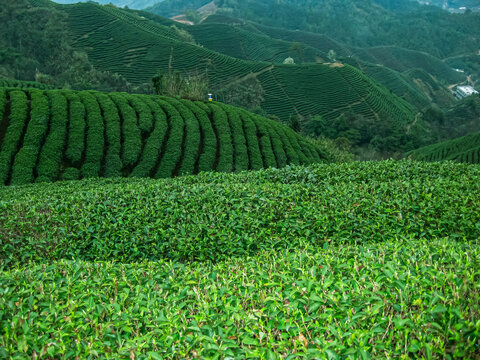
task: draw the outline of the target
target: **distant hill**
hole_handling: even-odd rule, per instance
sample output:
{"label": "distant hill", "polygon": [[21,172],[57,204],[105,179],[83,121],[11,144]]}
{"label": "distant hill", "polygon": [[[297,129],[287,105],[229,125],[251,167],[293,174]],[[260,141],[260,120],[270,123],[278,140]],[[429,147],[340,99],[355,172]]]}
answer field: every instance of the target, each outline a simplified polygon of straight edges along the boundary
{"label": "distant hill", "polygon": [[[480,48],[480,40],[476,35],[480,30],[480,14],[475,13],[458,16],[434,7],[421,6],[412,1],[398,0],[293,0],[287,1],[265,0],[217,0],[218,14],[225,15],[279,28],[308,31],[326,35],[335,40],[356,47],[387,46],[398,46],[412,50],[423,51],[440,58],[469,53]],[[186,8],[195,8],[196,1],[166,0],[148,10],[157,14],[168,17],[181,13]]]}
{"label": "distant hill", "polygon": [[148,177],[161,178],[215,170],[222,172],[228,172],[271,167],[280,168],[290,164],[308,164],[328,161],[328,155],[312,143],[281,124],[234,107],[218,103],[210,104],[157,96],[135,95],[123,93],[77,92],[65,90],[11,89],[0,88],[0,185],[7,184],[17,185],[35,182],[46,182],[93,177]]}
{"label": "distant hill", "polygon": [[463,137],[435,144],[418,149],[408,154],[409,157],[416,160],[429,161],[444,161],[449,160],[459,162],[480,164],[480,131]]}
{"label": "distant hill", "polygon": [[420,135],[405,135],[408,124],[414,121],[416,109],[374,81],[352,66],[334,63],[324,64],[286,65],[246,61],[224,55],[186,41],[185,36],[178,27],[166,26],[150,20],[139,13],[126,11],[110,6],[101,7],[90,3],[64,7],[69,14],[69,23],[78,48],[87,51],[90,60],[101,69],[109,69],[122,75],[133,84],[148,82],[159,68],[167,72],[170,63],[175,70],[183,72],[207,72],[211,90],[219,101],[253,109],[267,115],[273,115],[287,123],[292,115],[307,117],[320,115],[327,121],[333,120],[348,112],[356,113],[368,122],[385,124],[381,126],[369,126],[371,132],[362,139],[362,143],[368,143],[376,137],[381,139],[389,130],[395,141],[383,141],[375,145],[383,150],[401,147],[412,141],[411,137]]}
{"label": "distant hill", "polygon": [[[93,0],[100,4],[112,4],[121,7],[127,6],[128,8],[135,9],[143,9],[156,5],[164,0]],[[61,4],[72,4],[80,2],[87,2],[92,0],[52,0],[55,2]]]}
{"label": "distant hill", "polygon": [[[447,87],[448,84],[460,83],[466,80],[466,74],[457,72],[441,60],[426,53],[392,46],[364,48],[350,47],[335,41],[324,35],[301,31],[294,31],[266,26],[250,22],[246,22],[219,15],[211,15],[200,25],[183,27],[192,34],[197,42],[208,48],[240,58],[254,60],[280,61],[288,55],[298,62],[328,62],[328,53],[333,50],[339,60],[353,65],[360,69],[380,83],[390,89],[396,94],[421,109],[432,103],[447,107],[453,104],[454,99]],[[417,74],[412,75],[412,70],[426,73],[420,80]]]}

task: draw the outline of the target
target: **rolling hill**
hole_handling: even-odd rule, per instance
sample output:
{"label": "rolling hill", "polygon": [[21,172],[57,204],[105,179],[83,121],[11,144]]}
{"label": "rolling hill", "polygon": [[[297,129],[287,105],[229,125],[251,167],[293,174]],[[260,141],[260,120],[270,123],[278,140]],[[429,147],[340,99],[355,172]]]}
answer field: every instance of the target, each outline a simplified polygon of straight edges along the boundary
{"label": "rolling hill", "polygon": [[444,161],[448,160],[465,163],[480,164],[480,131],[463,137],[435,144],[420,148],[412,152],[408,153],[408,157],[416,160],[427,161]]}
{"label": "rolling hill", "polygon": [[[255,22],[265,25],[295,30],[309,31],[325,35],[350,46],[360,47],[383,46],[398,46],[412,50],[423,51],[440,58],[474,52],[480,47],[480,40],[476,35],[480,30],[479,22],[480,14],[476,13],[458,15],[449,13],[435,7],[426,7],[410,2],[402,0],[293,0],[289,1],[261,0],[244,1],[234,0],[221,0],[216,2],[219,8],[217,13]],[[160,15],[169,16],[182,12],[187,3],[175,0],[167,0],[148,10]],[[177,4],[176,12],[169,11],[167,15],[163,10],[171,7]]]}
{"label": "rolling hill", "polygon": [[[110,6],[100,6],[91,3],[66,6],[62,8],[69,13],[69,25],[75,39],[75,46],[87,52],[90,60],[98,69],[106,69],[120,74],[134,84],[149,82],[152,76],[159,70],[168,71],[169,67],[184,73],[192,73],[199,72],[208,74],[211,91],[219,101],[254,109],[251,103],[260,108],[263,114],[274,115],[286,123],[294,113],[304,117],[320,115],[328,121],[337,118],[346,112],[354,112],[369,120],[381,123],[387,121],[396,125],[398,132],[405,135],[408,124],[413,122],[416,111],[414,107],[368,77],[352,66],[337,63],[289,65],[247,61],[224,55],[193,43],[186,42],[182,34],[176,27],[166,26],[133,12],[126,11]],[[372,137],[376,136],[374,127]]]}
{"label": "rolling hill", "polygon": [[[96,0],[94,1],[100,4],[112,4],[119,7],[123,7],[127,6],[128,8],[135,9],[144,9],[156,5],[164,0]],[[52,0],[55,2],[61,4],[72,4],[80,2],[87,2],[91,0]]]}
{"label": "rolling hill", "polygon": [[0,88],[0,178],[0,184],[20,185],[35,182],[46,182],[93,177],[168,177],[214,170],[222,172],[238,171],[268,167],[283,167],[289,164],[306,164],[328,160],[322,151],[284,125],[227,105],[218,103],[208,104],[164,97],[120,93],[78,92],[63,90],[14,89]]}

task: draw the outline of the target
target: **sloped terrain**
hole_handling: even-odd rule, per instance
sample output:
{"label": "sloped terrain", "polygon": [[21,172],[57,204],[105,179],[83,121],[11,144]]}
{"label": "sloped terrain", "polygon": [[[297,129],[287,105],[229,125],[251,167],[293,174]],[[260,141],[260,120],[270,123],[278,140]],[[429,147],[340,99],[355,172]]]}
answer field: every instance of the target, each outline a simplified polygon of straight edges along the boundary
{"label": "sloped terrain", "polygon": [[453,160],[451,161],[479,164],[480,162],[480,131],[463,137],[438,143],[428,146],[420,148],[408,154],[409,157],[417,160],[430,161],[438,161]]}
{"label": "sloped terrain", "polygon": [[88,52],[91,61],[99,68],[117,72],[133,83],[148,82],[159,68],[166,72],[170,65],[176,70],[183,72],[207,72],[211,90],[219,100],[239,105],[245,105],[240,101],[236,103],[236,97],[242,98],[250,96],[256,100],[264,113],[276,116],[287,122],[292,114],[307,116],[319,114],[328,120],[333,119],[348,111],[354,111],[369,119],[382,122],[387,118],[397,124],[399,128],[406,128],[407,124],[414,121],[415,108],[404,101],[351,66],[332,64],[315,64],[295,66],[257,62],[244,61],[215,52],[202,47],[179,40],[179,34],[174,28],[165,26],[134,13],[122,11],[111,6],[102,7],[91,4],[80,4],[64,8],[69,12],[70,26],[77,40],[76,45]]}
{"label": "sloped terrain", "polygon": [[260,169],[266,167],[283,167],[289,164],[307,164],[326,160],[320,150],[287,127],[279,123],[230,106],[217,103],[208,104],[164,97],[115,93],[80,92],[52,90],[48,91],[4,89],[0,88],[1,149],[0,154],[0,184],[20,185],[35,182],[46,182],[93,177],[168,177],[214,170],[224,172]]}

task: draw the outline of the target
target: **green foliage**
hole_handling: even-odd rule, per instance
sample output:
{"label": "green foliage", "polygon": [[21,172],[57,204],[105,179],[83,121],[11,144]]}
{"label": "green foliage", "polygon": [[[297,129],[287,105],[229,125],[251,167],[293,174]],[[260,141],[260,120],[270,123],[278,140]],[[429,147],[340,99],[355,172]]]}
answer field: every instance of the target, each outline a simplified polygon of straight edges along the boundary
{"label": "green foliage", "polygon": [[241,171],[248,170],[249,162],[248,150],[247,148],[244,130],[243,129],[243,124],[241,119],[241,115],[239,110],[233,107],[219,104],[223,109],[226,113],[229,120],[230,127],[232,131],[232,140],[234,151],[234,170],[237,172]]}
{"label": "green foliage", "polygon": [[105,168],[104,177],[114,177],[121,176],[123,165],[121,158],[121,123],[118,110],[114,102],[105,94],[97,93],[96,97],[101,109],[103,115],[105,126],[105,132],[106,136],[104,140],[108,149],[105,158]]}
{"label": "green foliage", "polygon": [[62,159],[66,136],[68,116],[67,111],[67,100],[63,94],[59,90],[55,91],[52,91],[47,94],[50,102],[50,108],[51,118],[50,129],[44,145],[41,150],[37,171],[37,182],[45,181],[50,182],[57,180],[59,176],[60,167]]}
{"label": "green foliage", "polygon": [[194,113],[198,120],[200,125],[200,130],[203,135],[204,140],[203,143],[203,152],[199,155],[198,168],[198,172],[207,171],[214,169],[217,154],[217,139],[211,122],[208,115],[209,108],[205,109],[201,107],[206,105],[202,103],[194,103],[184,100],[183,103]]}
{"label": "green foliage", "polygon": [[264,166],[257,136],[257,129],[255,124],[251,117],[246,113],[242,112],[242,119],[244,124],[244,128],[246,140],[248,148],[249,158],[249,169],[254,170],[259,170]]}
{"label": "green foliage", "polygon": [[129,104],[127,99],[130,95],[126,94],[116,94],[112,93],[110,96],[117,106],[121,119],[122,123],[123,149],[122,158],[124,166],[131,167],[136,164],[141,152],[142,144],[142,138],[141,131],[138,125],[138,121],[136,112]]}
{"label": "green foliage", "polygon": [[8,216],[1,218],[2,239],[0,251],[0,261],[23,263],[29,259],[41,261],[68,259],[133,262],[166,258],[182,260],[219,260],[234,256],[253,255],[262,249],[293,249],[303,244],[364,243],[411,239],[418,239],[426,242],[447,237],[461,241],[476,241],[480,235],[480,194],[477,190],[479,167],[464,164],[407,162],[388,161],[293,167],[235,174],[209,173],[163,180],[133,179],[94,179],[78,182],[19,188],[14,193],[8,188],[0,189],[2,212]]}
{"label": "green foliage", "polygon": [[275,155],[273,151],[271,138],[270,138],[267,125],[263,120],[259,120],[257,116],[253,116],[252,119],[256,125],[257,131],[257,136],[264,161],[265,167],[277,167],[277,163]]}
{"label": "green foliage", "polygon": [[[10,102],[10,114],[4,113],[4,117],[8,115],[9,119],[8,127],[2,140],[0,155],[0,185],[3,185],[8,179],[14,157],[18,149],[27,120],[28,110],[27,97],[25,92],[17,90],[13,90],[8,93],[8,98],[4,98]],[[6,96],[6,91],[2,94]]]}
{"label": "green foliage", "polygon": [[168,128],[167,117],[165,113],[158,104],[149,97],[145,97],[142,99],[150,108],[154,117],[154,128],[147,140],[144,149],[141,160],[129,176],[136,177],[144,177],[153,176],[155,173],[155,167],[158,162],[161,155],[162,146],[166,140],[166,136]]}
{"label": "green foliage", "polygon": [[[208,78],[208,90],[199,91],[197,98],[204,99],[209,92],[221,101],[243,106],[251,110],[259,104],[263,114],[275,115],[286,123],[291,114],[299,114],[303,117],[319,114],[327,121],[331,121],[349,110],[359,114],[370,120],[384,122],[390,118],[405,132],[408,124],[413,122],[416,109],[374,81],[352,66],[313,64],[304,64],[296,66],[246,61],[224,55],[206,48],[185,43],[166,23],[146,14],[141,15],[113,7],[101,8],[92,4],[82,4],[66,8],[69,13],[69,23],[78,45],[87,50],[90,60],[101,69],[114,69],[134,84],[140,84],[151,80],[159,69],[164,78],[170,78],[174,91],[168,94],[181,96],[181,79],[189,74],[205,74]],[[222,27],[218,32],[214,28],[209,32],[213,35],[211,42],[223,37]],[[256,47],[262,49],[261,41],[257,38]],[[284,52],[279,59],[283,60],[286,56]],[[327,50],[335,47],[329,43]],[[315,52],[309,59],[315,60]],[[229,41],[227,37],[224,42],[227,46]],[[190,29],[179,24],[179,28]],[[163,94],[162,86],[157,89]]]}
{"label": "green foliage", "polygon": [[[477,352],[480,327],[478,320],[480,298],[476,278],[480,253],[477,243],[458,240],[437,239],[430,242],[418,240],[391,240],[378,244],[332,244],[323,248],[313,247],[280,252],[264,251],[253,257],[229,260],[212,265],[199,263],[185,264],[166,261],[127,264],[60,261],[49,265],[30,264],[0,273],[0,281],[4,286],[0,302],[3,313],[0,324],[3,328],[1,357],[31,358],[33,353],[41,354],[42,349],[53,358],[87,357],[93,353],[99,357],[160,359],[181,358],[213,358],[219,354],[233,358],[247,358],[282,359],[284,353],[307,359],[348,358],[421,358],[442,359],[447,356],[453,359],[474,358]],[[111,326],[90,326],[108,322]],[[34,317],[41,310],[42,316]]]}
{"label": "green foliage", "polygon": [[63,87],[79,89],[119,90],[125,90],[132,88],[122,76],[106,71],[100,71],[94,68],[83,50],[75,49],[67,21],[68,15],[62,8],[53,5],[49,2],[37,2],[32,5],[30,0],[19,0],[15,1],[4,1],[0,10],[0,20],[3,25],[0,31],[0,74],[8,78],[27,80],[27,82],[22,83],[12,80],[0,81],[0,86],[38,87],[44,89],[55,87]]}
{"label": "green foliage", "polygon": [[211,110],[216,133],[218,137],[219,147],[219,155],[218,164],[216,170],[220,172],[231,172],[233,168],[234,162],[234,155],[232,135],[230,126],[227,115],[223,108],[219,105],[213,104],[208,104]]}
{"label": "green foliage", "polygon": [[[3,103],[4,114],[1,118],[0,150],[1,183],[18,185],[33,182],[44,182],[91,177],[167,177],[192,174],[206,171],[235,172],[261,169],[265,167],[283,167],[289,164],[308,164],[312,162],[322,162],[329,154],[319,156],[320,149],[315,147],[280,123],[222,103],[204,103],[166,97],[112,93],[107,94],[89,91],[78,92],[66,90],[4,90],[0,89],[0,110]],[[25,94],[31,94],[31,102]]]}
{"label": "green foliage", "polygon": [[170,131],[167,140],[165,153],[158,169],[155,175],[156,178],[167,178],[175,175],[176,167],[180,163],[182,152],[182,147],[185,125],[181,114],[177,111],[173,105],[163,99],[157,99],[158,104],[162,107],[163,111],[168,114],[167,119]]}
{"label": "green foliage", "polygon": [[200,132],[199,123],[193,112],[181,102],[170,98],[164,99],[176,108],[183,118],[183,122],[185,125],[185,138],[183,146],[185,150],[183,156],[181,166],[179,170],[179,175],[185,175],[194,173],[197,159],[199,154],[198,154],[200,142]]}
{"label": "green foliage", "polygon": [[[272,0],[253,1],[227,0],[220,2],[220,8],[217,14],[223,14],[269,26],[325,34],[337,41],[343,42],[350,46],[361,47],[387,45],[395,45],[414,50],[426,52],[439,58],[467,54],[479,48],[479,40],[474,34],[479,32],[479,13],[470,13],[462,15],[452,14],[437,8],[419,5],[414,2],[398,0],[389,3],[385,1],[329,0],[298,0],[283,2]],[[162,5],[172,4],[171,0]],[[326,48],[326,52],[331,49],[336,47]],[[163,8],[161,3],[157,8]]]}
{"label": "green foliage", "polygon": [[173,71],[169,66],[169,71],[165,75],[160,69],[152,79],[154,90],[157,95],[163,95],[171,97],[177,97],[197,101],[205,99],[208,93],[208,80],[206,75],[198,73],[182,75],[179,71]]}
{"label": "green foliage", "polygon": [[73,163],[79,163],[81,160],[85,149],[86,127],[86,114],[85,107],[77,94],[72,92],[67,92],[66,95],[69,101],[69,124],[67,148],[65,153],[67,158]]}
{"label": "green foliage", "polygon": [[34,181],[35,177],[34,171],[36,170],[37,160],[44,140],[48,132],[50,117],[50,111],[47,97],[44,93],[38,90],[31,90],[30,93],[31,100],[30,105],[31,109],[30,114],[30,119],[28,123],[26,133],[24,137],[22,146],[16,155],[13,165],[11,184],[16,185],[28,184]]}
{"label": "green foliage", "polygon": [[451,140],[438,143],[420,148],[407,154],[407,156],[417,160],[430,161],[441,161],[450,160],[458,162],[463,162],[467,163],[480,164],[480,131],[466,136]]}
{"label": "green foliage", "polygon": [[85,107],[87,121],[86,122],[87,130],[85,156],[85,160],[81,168],[82,178],[97,177],[101,175],[101,168],[104,155],[104,144],[105,140],[104,133],[104,120],[102,117],[100,107],[96,99],[95,95],[89,92],[80,92],[79,97],[82,101]]}

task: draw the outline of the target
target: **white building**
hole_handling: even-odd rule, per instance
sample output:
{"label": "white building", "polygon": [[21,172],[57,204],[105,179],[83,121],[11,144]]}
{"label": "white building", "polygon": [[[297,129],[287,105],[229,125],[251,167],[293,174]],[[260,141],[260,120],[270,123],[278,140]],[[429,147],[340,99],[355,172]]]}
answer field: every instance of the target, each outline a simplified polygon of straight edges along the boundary
{"label": "white building", "polygon": [[472,86],[462,85],[463,86],[458,86],[454,92],[453,92],[455,96],[459,99],[463,99],[464,98],[475,94],[479,94],[479,92],[475,90]]}

